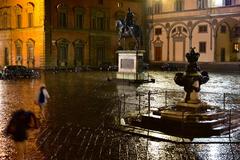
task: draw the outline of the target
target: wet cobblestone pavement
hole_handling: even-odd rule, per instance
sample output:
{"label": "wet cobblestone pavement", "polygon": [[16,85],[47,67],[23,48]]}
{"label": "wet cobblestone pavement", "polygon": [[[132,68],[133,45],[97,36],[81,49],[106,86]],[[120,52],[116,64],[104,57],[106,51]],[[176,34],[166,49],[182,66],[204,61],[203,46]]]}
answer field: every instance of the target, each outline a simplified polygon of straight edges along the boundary
{"label": "wet cobblestone pavement", "polygon": [[[108,82],[107,79],[109,73],[100,72],[96,73],[81,73],[47,73],[39,80],[4,81],[0,81],[0,85],[1,89],[0,94],[0,118],[1,122],[0,127],[1,131],[3,131],[11,113],[16,109],[23,108],[27,110],[31,110],[38,114],[39,110],[33,102],[37,90],[41,83],[46,84],[51,97],[47,106],[48,114],[48,121],[44,123],[40,129],[32,132],[28,142],[27,157],[28,160],[108,160],[116,159],[121,160],[202,160],[235,160],[240,159],[240,143],[221,143],[221,139],[216,142],[206,142],[183,143],[185,142],[178,143],[148,138],[144,136],[123,132],[116,129],[114,125],[116,121],[115,117],[117,113],[117,102],[114,96],[127,92],[135,93],[136,90],[161,89],[175,89],[172,82],[174,73],[152,73],[158,78],[155,84],[144,84],[141,86],[133,86],[129,84]],[[235,75],[226,75],[221,79],[221,75],[214,75],[211,83],[202,90],[209,91],[205,88],[218,92],[222,89],[226,92],[230,91],[236,93],[240,85],[240,81],[239,73]],[[15,155],[13,143],[1,133],[0,136],[0,160],[13,160]],[[229,79],[226,86],[222,81]],[[220,84],[215,84],[217,80]],[[217,85],[220,89],[216,90]],[[229,88],[232,84],[233,88]]]}
{"label": "wet cobblestone pavement", "polygon": [[[153,140],[139,136],[128,134],[112,129],[101,128],[93,129],[76,126],[72,124],[67,124],[66,126],[56,127],[51,127],[44,130],[41,135],[41,139],[38,143],[41,149],[46,150],[45,159],[70,159],[77,160],[81,159],[85,160],[96,160],[100,159],[105,160],[160,160],[158,159],[166,160],[212,160],[216,159],[223,160],[234,160],[240,158],[239,144],[233,143],[180,143],[166,142],[157,140]],[[49,151],[49,148],[54,148],[53,152]]]}

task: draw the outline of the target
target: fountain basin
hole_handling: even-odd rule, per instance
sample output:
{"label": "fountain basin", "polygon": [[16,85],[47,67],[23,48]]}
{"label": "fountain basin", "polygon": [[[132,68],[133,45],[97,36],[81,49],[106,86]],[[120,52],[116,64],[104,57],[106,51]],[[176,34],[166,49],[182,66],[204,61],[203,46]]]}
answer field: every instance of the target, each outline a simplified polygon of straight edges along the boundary
{"label": "fountain basin", "polygon": [[133,125],[147,129],[157,130],[165,133],[169,135],[184,137],[207,137],[225,134],[230,132],[233,129],[239,127],[240,117],[239,115],[240,111],[236,110],[231,113],[227,110],[216,108],[218,107],[203,109],[201,111],[199,107],[198,110],[190,108],[180,108],[176,106],[173,106],[162,109],[157,110],[159,111],[154,111],[149,114],[145,114],[141,115],[140,119],[134,120],[130,123]]}

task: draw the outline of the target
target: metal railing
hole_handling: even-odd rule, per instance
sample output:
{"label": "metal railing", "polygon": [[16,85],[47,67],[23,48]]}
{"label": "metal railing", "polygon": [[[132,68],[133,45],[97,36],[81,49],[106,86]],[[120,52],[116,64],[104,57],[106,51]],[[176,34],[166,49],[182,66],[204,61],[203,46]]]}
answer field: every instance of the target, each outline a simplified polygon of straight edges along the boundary
{"label": "metal railing", "polygon": [[[184,92],[176,91],[147,91],[145,92],[136,92],[136,94],[123,94],[119,97],[119,101],[118,114],[119,125],[121,125],[121,120],[125,119],[124,123],[128,123],[128,119],[133,117],[137,118],[144,114],[150,116],[154,110],[168,109],[170,107],[175,105],[184,98]],[[228,127],[229,137],[231,136],[232,124],[232,117],[237,115],[238,110],[240,114],[240,95],[238,94],[225,93],[221,94],[222,93],[200,92],[201,101],[206,103],[214,108],[221,109],[226,113],[226,117],[228,121]],[[185,114],[183,110],[182,118],[184,119]],[[183,128],[184,130],[184,125]]]}

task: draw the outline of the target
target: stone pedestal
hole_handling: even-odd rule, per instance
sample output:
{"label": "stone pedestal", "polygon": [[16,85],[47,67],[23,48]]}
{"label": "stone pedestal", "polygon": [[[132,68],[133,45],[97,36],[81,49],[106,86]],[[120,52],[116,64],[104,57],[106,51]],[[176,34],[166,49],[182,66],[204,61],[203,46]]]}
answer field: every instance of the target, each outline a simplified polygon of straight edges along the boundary
{"label": "stone pedestal", "polygon": [[115,52],[118,54],[118,68],[117,79],[136,80],[144,80],[143,67],[143,56],[145,52],[144,50],[137,50],[139,51],[133,50],[119,50]]}

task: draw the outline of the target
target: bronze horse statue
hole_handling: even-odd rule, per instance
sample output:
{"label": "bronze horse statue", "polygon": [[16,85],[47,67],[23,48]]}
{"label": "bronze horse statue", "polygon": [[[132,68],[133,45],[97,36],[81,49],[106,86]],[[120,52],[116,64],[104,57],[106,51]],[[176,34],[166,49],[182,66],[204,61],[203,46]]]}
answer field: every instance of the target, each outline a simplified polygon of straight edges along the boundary
{"label": "bronze horse statue", "polygon": [[128,25],[127,20],[126,21],[124,20],[117,20],[116,23],[116,28],[118,31],[119,36],[118,40],[118,44],[120,48],[121,46],[121,39],[124,38],[124,39],[127,38],[133,38],[135,42],[135,46],[136,47],[134,47],[137,51],[141,45],[142,47],[143,42],[142,37],[142,32],[140,26],[135,24]]}

